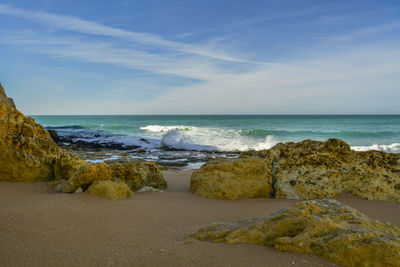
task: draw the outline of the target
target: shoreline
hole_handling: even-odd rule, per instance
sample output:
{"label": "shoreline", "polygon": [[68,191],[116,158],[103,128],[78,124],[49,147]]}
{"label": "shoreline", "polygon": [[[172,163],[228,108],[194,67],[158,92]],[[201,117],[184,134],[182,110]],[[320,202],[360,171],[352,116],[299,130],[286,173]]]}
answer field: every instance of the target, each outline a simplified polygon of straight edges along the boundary
{"label": "shoreline", "polygon": [[[275,251],[272,247],[244,244],[231,245],[193,240],[188,238],[189,234],[208,224],[220,221],[225,222],[234,222],[245,218],[264,216],[283,208],[299,202],[299,200],[281,199],[252,199],[230,200],[209,199],[190,193],[189,184],[191,171],[170,169],[162,172],[169,186],[161,192],[152,192],[136,193],[133,197],[120,201],[112,201],[96,196],[84,193],[66,194],[59,194],[45,183],[28,183],[0,182],[0,202],[4,208],[0,211],[0,241],[4,248],[0,252],[0,261],[7,266],[26,266],[32,263],[42,266],[68,266],[72,265],[99,266],[155,265],[172,266],[180,265],[197,266],[263,266],[267,264],[273,266],[339,266],[317,256],[297,253]],[[383,201],[363,200],[347,194],[333,198],[356,209],[372,218],[400,226],[397,203]]]}

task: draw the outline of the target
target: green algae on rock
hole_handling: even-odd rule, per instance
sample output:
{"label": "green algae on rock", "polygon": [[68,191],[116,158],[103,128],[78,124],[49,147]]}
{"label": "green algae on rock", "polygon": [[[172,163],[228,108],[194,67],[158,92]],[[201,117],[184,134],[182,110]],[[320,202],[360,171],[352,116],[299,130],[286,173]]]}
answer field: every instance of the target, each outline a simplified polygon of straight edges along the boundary
{"label": "green algae on rock", "polygon": [[235,223],[217,223],[207,226],[192,234],[191,237],[201,240],[211,240],[217,242],[225,242],[230,244],[241,243],[248,243],[272,246],[278,250],[304,253],[322,256],[333,262],[346,266],[400,266],[400,229],[392,224],[370,219],[355,209],[331,199],[302,201],[291,207],[284,209],[265,217],[248,219]]}
{"label": "green algae on rock", "polygon": [[193,172],[190,183],[191,191],[196,194],[209,198],[232,199],[249,198],[266,197],[270,197],[272,179],[270,174],[267,170],[264,162],[261,158],[255,157],[248,157],[250,158],[231,159],[227,159],[210,161],[203,165],[200,169]]}

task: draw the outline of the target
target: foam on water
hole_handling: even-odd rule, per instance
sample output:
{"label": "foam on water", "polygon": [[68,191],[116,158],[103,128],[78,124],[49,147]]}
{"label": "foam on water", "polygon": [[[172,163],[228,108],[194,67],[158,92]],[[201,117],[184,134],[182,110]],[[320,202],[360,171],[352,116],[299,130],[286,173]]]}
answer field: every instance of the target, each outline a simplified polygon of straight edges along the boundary
{"label": "foam on water", "polygon": [[[240,130],[221,128],[194,127],[190,127],[190,130],[178,131],[176,126],[168,126],[171,127],[176,127],[172,130],[170,130],[161,137],[161,146],[173,149],[193,150],[202,151],[217,151],[222,152],[239,151],[256,150],[269,149],[279,142],[273,136],[269,135],[262,139],[256,139],[242,135]],[[189,129],[186,125],[180,128]],[[157,127],[162,133],[162,127]]]}
{"label": "foam on water", "polygon": [[356,151],[362,151],[375,150],[387,152],[396,153],[400,152],[400,143],[394,143],[390,145],[380,145],[376,144],[369,146],[351,146],[352,149]]}
{"label": "foam on water", "polygon": [[140,128],[141,130],[145,130],[151,132],[158,133],[162,133],[167,132],[172,130],[189,131],[193,128],[189,126],[180,125],[176,126],[171,126],[153,125],[147,125],[149,126],[141,127]]}

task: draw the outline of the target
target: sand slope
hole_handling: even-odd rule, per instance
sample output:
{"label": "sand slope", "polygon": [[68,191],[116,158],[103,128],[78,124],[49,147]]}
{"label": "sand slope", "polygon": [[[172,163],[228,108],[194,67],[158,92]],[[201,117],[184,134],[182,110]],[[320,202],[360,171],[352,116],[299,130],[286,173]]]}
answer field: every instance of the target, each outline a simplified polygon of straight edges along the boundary
{"label": "sand slope", "polygon": [[[235,221],[248,217],[263,216],[298,202],[296,200],[276,199],[262,199],[224,200],[208,199],[191,194],[189,190],[189,180],[191,172],[170,170],[164,172],[169,188],[160,193],[152,192],[138,193],[124,201],[112,201],[88,194],[63,194],[57,193],[44,183],[22,183],[0,182],[0,265],[5,266],[161,266],[335,266],[326,260],[316,256],[285,252],[278,252],[269,247],[242,244],[232,245],[195,241],[186,237],[203,226],[218,221]],[[335,199],[358,209],[369,217],[393,223],[400,226],[400,204],[381,201],[367,201],[343,194]]]}

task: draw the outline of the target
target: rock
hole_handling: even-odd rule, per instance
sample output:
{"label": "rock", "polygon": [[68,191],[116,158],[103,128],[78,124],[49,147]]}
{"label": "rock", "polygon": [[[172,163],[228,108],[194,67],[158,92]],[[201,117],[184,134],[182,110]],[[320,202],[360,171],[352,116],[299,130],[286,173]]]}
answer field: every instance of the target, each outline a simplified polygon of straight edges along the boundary
{"label": "rock", "polygon": [[55,143],[59,143],[60,142],[60,138],[58,134],[55,130],[50,130],[52,129],[46,131],[50,132],[49,133],[51,137]]}
{"label": "rock", "polygon": [[5,93],[4,89],[1,84],[0,82],[0,104],[5,104],[15,109],[16,109],[16,107],[12,98],[7,97]]}
{"label": "rock", "polygon": [[[211,161],[204,165],[198,170],[193,173],[191,180],[191,188],[194,193],[210,198],[233,199],[255,197],[269,197],[267,191],[271,190],[271,197],[276,198],[309,199],[332,197],[347,191],[359,197],[366,199],[384,200],[400,202],[400,154],[393,154],[376,151],[358,152],[351,150],[349,145],[339,139],[330,139],[324,142],[308,140],[297,143],[290,142],[283,144],[279,144],[268,150],[256,151],[251,151],[236,159]],[[253,165],[245,163],[255,156],[264,159],[264,165],[260,159],[252,161],[259,163]],[[254,174],[249,176],[249,172]]]}
{"label": "rock", "polygon": [[111,170],[109,166],[103,162],[99,163],[88,163],[80,167],[67,181],[62,189],[62,192],[67,193],[72,193],[76,191],[79,187],[88,185],[95,181],[111,180]]}
{"label": "rock", "polygon": [[386,200],[400,202],[400,189],[396,189],[396,185],[400,185],[400,155],[376,151],[358,152],[351,150],[349,145],[343,141],[336,139],[330,139],[325,142],[307,140],[297,143],[279,144],[269,150],[260,151],[255,153],[264,158],[274,180],[275,198],[309,199],[331,197],[346,191],[365,199]]}
{"label": "rock", "polygon": [[168,186],[158,166],[155,162],[148,162],[140,160],[135,161],[125,163],[116,163],[111,165],[113,181],[122,181],[128,184],[130,188],[134,191],[138,190],[144,186],[150,186],[154,188],[162,189]]}
{"label": "rock", "polygon": [[99,195],[112,200],[121,200],[129,197],[133,195],[133,193],[130,189],[128,185],[122,182],[104,181],[94,181],[89,187],[86,192],[90,193],[91,194]]}
{"label": "rock", "polygon": [[230,159],[222,159],[210,161],[203,165],[200,169],[193,172],[190,183],[191,191],[196,194],[209,198],[230,199],[252,198],[263,197],[270,197],[272,180],[271,173],[267,170],[265,162],[260,157],[248,157],[250,158]]}
{"label": "rock", "polygon": [[54,179],[53,166],[56,161],[68,154],[55,144],[50,135],[41,125],[35,123],[34,119],[25,116],[19,111],[7,104],[2,103],[0,106],[0,180],[33,182],[40,181],[46,181]]}
{"label": "rock", "polygon": [[68,154],[66,154],[61,157],[55,161],[54,166],[54,179],[57,180],[64,179],[68,179],[74,176],[81,168],[89,163],[86,161],[73,157]]}
{"label": "rock", "polygon": [[134,151],[137,153],[143,153],[147,151],[143,148],[139,148]]}
{"label": "rock", "polygon": [[212,240],[217,242],[258,244],[272,246],[279,251],[288,251],[319,255],[344,266],[400,266],[400,229],[393,224],[380,222],[369,218],[351,207],[330,199],[320,199],[322,200],[305,201],[262,218],[245,219],[237,223],[216,223],[201,229],[190,236],[200,240]]}
{"label": "rock", "polygon": [[[16,109],[14,104],[11,99],[6,96],[3,88],[0,84],[0,180],[32,182],[53,180],[52,185],[56,186],[56,190],[67,193],[71,193],[82,190],[83,191],[90,186],[93,182],[100,181],[111,180],[111,167],[104,162],[95,164],[73,157],[57,145],[52,138],[57,139],[57,132],[47,131],[32,118],[26,117]],[[159,169],[155,163],[140,162],[136,163],[119,165],[113,168],[113,172],[118,179],[126,181],[134,188],[139,188],[146,185],[161,188],[165,188],[166,184]],[[99,185],[107,185],[107,189],[104,194],[113,194],[111,188],[120,194],[123,190],[122,184],[111,183],[96,183],[97,187],[102,187]]]}
{"label": "rock", "polygon": [[344,167],[344,173],[342,181],[347,192],[365,199],[372,200],[383,200],[400,202],[400,154],[385,153],[385,152],[370,150],[372,151],[360,152],[356,152],[354,158],[354,163]]}
{"label": "rock", "polygon": [[335,139],[331,139],[325,142],[307,140],[297,143],[289,143],[280,145],[273,147],[265,157],[266,161],[269,165],[274,178],[275,198],[309,199],[331,197],[346,191],[342,182],[344,165],[349,165],[352,161],[352,157],[354,153],[346,143],[340,140]]}

